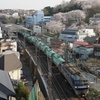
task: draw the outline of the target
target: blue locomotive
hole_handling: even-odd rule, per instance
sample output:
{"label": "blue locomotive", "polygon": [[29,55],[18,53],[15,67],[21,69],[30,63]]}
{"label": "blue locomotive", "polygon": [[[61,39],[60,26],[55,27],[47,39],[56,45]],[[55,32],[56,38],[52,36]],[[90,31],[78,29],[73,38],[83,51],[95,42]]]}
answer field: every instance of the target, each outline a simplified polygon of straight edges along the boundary
{"label": "blue locomotive", "polygon": [[64,65],[64,67],[60,69],[63,74],[68,81],[75,92],[75,94],[79,95],[83,95],[82,96],[87,94],[89,90],[89,83],[87,78],[78,71],[80,70],[78,70],[74,67],[73,66],[71,63],[66,63],[68,64]]}

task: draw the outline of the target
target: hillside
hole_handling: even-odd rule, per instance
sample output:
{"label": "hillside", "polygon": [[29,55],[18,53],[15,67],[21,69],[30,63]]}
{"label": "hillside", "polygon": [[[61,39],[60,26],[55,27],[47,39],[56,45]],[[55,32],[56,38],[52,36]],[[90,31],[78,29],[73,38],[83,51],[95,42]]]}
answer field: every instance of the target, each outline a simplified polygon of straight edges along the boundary
{"label": "hillside", "polygon": [[72,0],[69,2],[73,4],[74,3],[80,4],[82,8],[83,9],[92,8],[90,7],[96,6],[100,6],[100,0]]}
{"label": "hillside", "polygon": [[[100,21],[90,23],[89,20],[89,18],[92,18],[94,14],[99,13],[100,13],[100,0],[72,0],[69,2],[65,2],[65,1],[61,3],[61,4],[54,7],[53,7],[51,11],[53,15],[53,20],[50,22],[46,24],[47,29],[51,32],[56,33],[56,34],[59,33],[66,28],[72,28],[76,29],[83,28],[93,28],[98,35],[100,32]],[[52,8],[48,7],[44,9],[47,10],[47,11],[51,9]]]}

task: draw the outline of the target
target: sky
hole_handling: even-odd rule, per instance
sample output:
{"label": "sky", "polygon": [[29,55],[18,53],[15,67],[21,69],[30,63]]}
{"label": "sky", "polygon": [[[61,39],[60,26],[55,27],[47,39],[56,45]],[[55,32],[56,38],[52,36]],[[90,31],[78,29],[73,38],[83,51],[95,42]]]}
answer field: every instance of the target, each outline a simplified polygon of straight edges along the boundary
{"label": "sky", "polygon": [[[24,10],[29,9],[40,10],[47,6],[49,6],[53,7],[59,4],[62,4],[60,3],[64,0],[0,0],[0,9],[26,9]],[[68,2],[71,0],[65,0],[63,1],[68,1]]]}

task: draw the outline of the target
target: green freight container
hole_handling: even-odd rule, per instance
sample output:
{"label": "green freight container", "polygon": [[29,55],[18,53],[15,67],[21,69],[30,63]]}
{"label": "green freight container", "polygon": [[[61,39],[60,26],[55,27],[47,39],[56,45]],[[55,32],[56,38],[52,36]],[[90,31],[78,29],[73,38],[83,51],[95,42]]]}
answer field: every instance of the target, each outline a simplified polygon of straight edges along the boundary
{"label": "green freight container", "polygon": [[65,60],[61,58],[61,56],[55,53],[53,56],[53,58],[52,58],[55,65],[57,66],[61,66],[61,63],[62,65],[65,61]]}
{"label": "green freight container", "polygon": [[33,44],[36,44],[38,40],[36,39],[38,38],[34,37],[32,39]]}
{"label": "green freight container", "polygon": [[37,45],[39,46],[43,43],[40,41],[36,43],[38,44]]}
{"label": "green freight container", "polygon": [[52,49],[48,48],[50,49],[46,49],[46,55],[51,58],[52,58],[52,57],[55,53]]}
{"label": "green freight container", "polygon": [[49,49],[49,47],[45,45],[41,47],[41,50],[45,53],[46,53],[46,49]]}
{"label": "green freight container", "polygon": [[31,35],[26,33],[24,34],[25,38],[26,38],[30,36]]}

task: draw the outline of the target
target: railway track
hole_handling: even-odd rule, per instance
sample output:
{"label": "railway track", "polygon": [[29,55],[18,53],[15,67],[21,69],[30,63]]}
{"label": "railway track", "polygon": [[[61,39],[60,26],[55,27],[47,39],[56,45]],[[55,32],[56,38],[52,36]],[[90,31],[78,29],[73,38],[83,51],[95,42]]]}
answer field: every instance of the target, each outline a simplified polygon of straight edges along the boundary
{"label": "railway track", "polygon": [[[86,98],[77,97],[74,93],[69,84],[67,81],[59,71],[55,65],[54,67],[56,68],[52,68],[52,82],[53,88],[54,88],[52,92],[55,94],[55,95],[52,96],[57,99],[54,99],[54,100],[58,99],[56,100],[89,100]],[[33,48],[30,43],[26,43],[26,45],[28,49],[31,53],[33,57],[35,60],[36,62],[36,57],[33,56],[38,56],[37,57],[38,61],[38,64],[41,68],[43,72],[46,79],[48,78],[47,73],[48,75],[48,70],[47,66],[48,66],[47,62],[47,58],[45,54],[41,51],[38,52],[37,55],[35,53],[34,45]],[[54,96],[56,95],[56,97]],[[40,52],[42,53],[39,53]]]}

